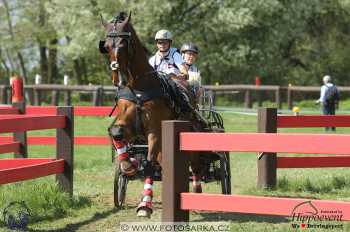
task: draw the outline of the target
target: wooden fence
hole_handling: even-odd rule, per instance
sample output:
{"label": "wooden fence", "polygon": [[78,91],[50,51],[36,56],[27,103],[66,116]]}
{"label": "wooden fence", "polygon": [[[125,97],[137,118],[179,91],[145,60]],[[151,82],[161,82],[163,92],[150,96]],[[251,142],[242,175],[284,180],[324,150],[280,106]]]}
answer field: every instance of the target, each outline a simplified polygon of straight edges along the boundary
{"label": "wooden fence", "polygon": [[[189,222],[189,210],[219,211],[280,216],[293,216],[294,211],[298,205],[308,202],[317,208],[322,215],[322,211],[334,211],[341,212],[341,220],[350,220],[350,202],[345,202],[329,200],[322,200],[252,196],[211,194],[199,193],[189,193],[189,187],[188,183],[189,175],[189,158],[187,152],[192,151],[225,151],[248,152],[267,152],[272,153],[276,152],[295,153],[346,154],[350,154],[350,146],[347,144],[350,139],[350,135],[331,135],[289,134],[249,133],[205,133],[191,132],[191,123],[182,121],[162,121],[162,146],[163,158],[162,162],[163,166],[162,217],[162,221],[167,222]],[[305,216],[310,215],[306,212]]]}
{"label": "wooden fence", "polygon": [[[71,196],[73,195],[73,168],[74,151],[73,146],[74,128],[73,124],[74,120],[73,107],[58,107],[55,115],[26,115],[25,112],[24,104],[20,103],[15,103],[15,108],[10,108],[1,110],[0,121],[0,133],[5,133],[14,132],[13,138],[5,140],[1,140],[0,145],[0,153],[4,153],[15,152],[15,159],[0,159],[0,184],[4,184],[37,178],[54,174],[57,174],[57,180],[61,189],[66,192]],[[28,158],[27,149],[27,137],[26,132],[30,130],[55,129],[56,129],[55,143],[56,145],[56,159],[52,158]]]}
{"label": "wooden fence", "polygon": [[[321,90],[319,86],[289,86],[263,85],[258,86],[254,85],[221,85],[217,86],[213,85],[203,85],[204,89],[212,95],[214,102],[218,95],[244,93],[244,108],[252,108],[254,100],[256,101],[258,106],[262,106],[262,102],[266,97],[266,93],[274,93],[274,101],[277,108],[282,108],[282,104],[283,96],[287,96],[285,98],[289,109],[292,109],[294,97],[296,93],[317,93]],[[41,105],[44,93],[51,92],[51,105],[58,105],[61,93],[64,95],[64,105],[71,105],[71,96],[73,92],[92,94],[92,105],[97,106],[103,105],[107,95],[115,95],[117,89],[113,86],[79,85],[65,86],[67,85],[53,85],[41,84],[39,85],[26,85],[25,88],[27,97],[31,105]],[[0,103],[5,104],[10,104],[10,86],[0,85]],[[350,93],[350,87],[338,86],[340,92],[346,92]],[[253,99],[253,93],[256,93],[256,99]]]}
{"label": "wooden fence", "polygon": [[[276,186],[277,178],[277,168],[313,168],[350,167],[350,153],[343,152],[348,145],[346,141],[342,143],[336,144],[337,148],[332,148],[332,140],[335,138],[330,135],[329,140],[324,141],[324,144],[315,144],[315,149],[306,153],[317,154],[333,154],[333,156],[282,157],[278,157],[276,153],[263,153],[259,154],[257,163],[258,167],[258,175],[257,186],[263,188],[267,187],[272,188]],[[263,133],[277,133],[278,128],[290,128],[325,127],[350,127],[350,115],[304,115],[295,116],[277,115],[277,108],[258,108],[258,132]],[[294,140],[294,149],[298,154],[298,150],[303,149],[302,145],[305,141]],[[319,146],[324,147],[324,146],[328,147],[320,151]]]}

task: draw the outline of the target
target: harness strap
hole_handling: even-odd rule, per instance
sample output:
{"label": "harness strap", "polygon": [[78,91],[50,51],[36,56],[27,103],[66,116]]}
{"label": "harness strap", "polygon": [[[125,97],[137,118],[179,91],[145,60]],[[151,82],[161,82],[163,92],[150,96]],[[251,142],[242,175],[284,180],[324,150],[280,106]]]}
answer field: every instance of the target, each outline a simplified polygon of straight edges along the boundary
{"label": "harness strap", "polygon": [[135,124],[136,134],[142,134],[143,131],[142,128],[143,127],[141,117],[142,112],[141,108],[143,104],[143,102],[141,100],[141,95],[137,94],[135,94],[136,98],[136,107]]}

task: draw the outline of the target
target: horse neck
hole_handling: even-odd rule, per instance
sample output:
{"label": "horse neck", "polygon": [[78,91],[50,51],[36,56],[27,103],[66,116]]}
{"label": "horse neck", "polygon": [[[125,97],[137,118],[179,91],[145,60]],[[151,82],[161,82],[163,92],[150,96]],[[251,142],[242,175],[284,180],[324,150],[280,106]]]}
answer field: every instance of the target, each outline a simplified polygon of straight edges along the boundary
{"label": "horse neck", "polygon": [[134,47],[135,51],[133,60],[131,64],[131,70],[130,70],[134,78],[132,85],[133,88],[139,90],[149,90],[157,88],[160,88],[160,82],[156,74],[154,69],[149,65],[148,59],[145,51],[135,31],[131,25],[130,25],[134,40]]}

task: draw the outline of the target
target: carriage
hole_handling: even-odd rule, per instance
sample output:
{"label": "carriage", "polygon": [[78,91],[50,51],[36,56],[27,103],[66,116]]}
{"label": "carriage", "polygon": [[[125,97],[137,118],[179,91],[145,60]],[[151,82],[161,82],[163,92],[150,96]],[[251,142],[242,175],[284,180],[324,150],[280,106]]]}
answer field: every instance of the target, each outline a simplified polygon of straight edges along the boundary
{"label": "carriage", "polygon": [[[121,207],[124,205],[127,192],[127,186],[129,181],[138,180],[143,180],[144,176],[144,164],[147,158],[148,147],[146,142],[140,139],[137,139],[129,144],[128,151],[130,156],[138,160],[139,166],[136,175],[128,176],[122,173],[118,161],[115,157],[114,149],[112,147],[112,161],[115,162],[114,189],[114,205],[117,207]],[[202,182],[206,183],[215,181],[221,183],[221,192],[224,194],[231,194],[230,169],[230,164],[229,157],[227,152],[221,152],[214,151],[210,152],[203,152],[200,156]],[[220,114],[213,109],[212,99],[212,95],[210,91],[205,91],[200,100],[199,112],[202,117],[206,121],[208,126],[204,131],[211,132],[224,132],[223,120]],[[154,181],[161,181],[161,169],[155,174]]]}

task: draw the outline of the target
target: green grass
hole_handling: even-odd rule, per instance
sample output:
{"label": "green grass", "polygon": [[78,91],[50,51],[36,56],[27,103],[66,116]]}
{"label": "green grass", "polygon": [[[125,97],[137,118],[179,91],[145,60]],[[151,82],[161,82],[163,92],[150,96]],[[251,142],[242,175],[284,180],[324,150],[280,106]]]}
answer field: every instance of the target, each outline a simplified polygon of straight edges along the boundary
{"label": "green grass", "polygon": [[[59,191],[53,176],[38,179],[0,186],[0,230],[5,231],[1,213],[10,202],[17,201],[24,201],[31,210],[32,214],[29,227],[31,231],[119,231],[119,223],[127,221],[161,221],[161,183],[157,182],[154,189],[154,213],[151,219],[140,219],[136,217],[135,208],[141,196],[142,182],[138,181],[129,182],[126,202],[127,206],[122,209],[114,209],[113,204],[113,173],[114,169],[111,159],[111,151],[109,147],[103,146],[75,146],[74,198],[72,199]],[[280,196],[341,200],[350,200],[350,170],[345,168],[329,169],[298,169],[278,170],[278,188],[271,190],[260,190],[256,188],[256,153],[232,153],[230,157],[233,194]],[[294,231],[288,218],[251,215],[197,212],[192,212],[190,221],[214,221],[223,220],[231,222],[231,231]],[[76,117],[75,135],[106,135],[106,129],[111,121],[109,118]],[[245,132],[256,132],[256,116],[243,115],[232,113],[223,113],[226,131]],[[55,147],[37,146],[29,146],[30,157],[47,157],[55,153]],[[314,129],[284,129],[279,131],[285,132],[323,133],[323,127]],[[217,182],[203,185],[205,192],[220,192],[220,186]],[[29,134],[54,134],[53,130],[41,132],[32,132]],[[336,133],[350,133],[350,129],[340,128]],[[345,231],[350,230],[349,224],[343,223],[346,227]],[[8,154],[1,157],[12,157]]]}

